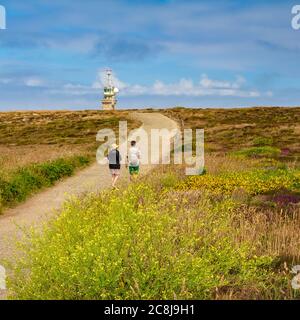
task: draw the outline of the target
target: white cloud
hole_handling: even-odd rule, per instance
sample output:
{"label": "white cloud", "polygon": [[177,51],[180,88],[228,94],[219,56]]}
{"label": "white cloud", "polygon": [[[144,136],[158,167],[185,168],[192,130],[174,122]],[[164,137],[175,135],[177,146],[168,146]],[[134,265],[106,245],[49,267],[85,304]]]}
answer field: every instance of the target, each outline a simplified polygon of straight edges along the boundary
{"label": "white cloud", "polygon": [[8,85],[10,84],[15,85],[19,85],[27,87],[40,87],[45,86],[46,83],[45,82],[42,78],[36,77],[13,77],[11,78],[0,78],[0,84],[4,85]]}
{"label": "white cloud", "polygon": [[40,87],[44,85],[44,80],[40,78],[37,78],[34,77],[30,78],[24,79],[24,82],[25,86],[32,87]]}
{"label": "white cloud", "polygon": [[[247,87],[245,77],[237,76],[233,81],[216,79],[209,78],[205,73],[201,76],[199,81],[195,82],[191,79],[185,78],[180,79],[178,82],[170,83],[166,83],[160,80],[156,80],[152,85],[129,84],[122,81],[114,74],[113,74],[112,78],[114,86],[119,87],[121,96],[174,96],[200,97],[209,96],[232,97],[255,98],[265,96],[270,98],[273,94],[271,91],[263,92]],[[64,94],[76,96],[92,95],[97,95],[101,96],[102,90],[106,83],[105,71],[99,71],[97,75],[96,80],[91,86],[79,84],[74,84],[70,83],[66,84],[60,88],[51,89],[48,93],[55,94],[64,93]]]}
{"label": "white cloud", "polygon": [[244,97],[258,97],[262,95],[259,91],[246,88],[244,88],[246,81],[243,77],[239,76],[233,81],[210,79],[205,73],[196,84],[193,80],[184,78],[180,79],[178,82],[172,83],[165,83],[159,80],[155,81],[152,86],[130,85],[126,86],[121,94],[125,96],[144,95],[178,96],[191,96],[195,97],[200,96],[221,96]]}
{"label": "white cloud", "polygon": [[205,73],[203,76],[202,74],[202,78],[200,81],[200,85],[205,88],[210,89],[218,89],[216,88],[223,89],[239,89],[246,81],[243,77],[239,76],[237,77],[235,81],[232,82],[228,81],[217,80],[209,79],[207,75]]}

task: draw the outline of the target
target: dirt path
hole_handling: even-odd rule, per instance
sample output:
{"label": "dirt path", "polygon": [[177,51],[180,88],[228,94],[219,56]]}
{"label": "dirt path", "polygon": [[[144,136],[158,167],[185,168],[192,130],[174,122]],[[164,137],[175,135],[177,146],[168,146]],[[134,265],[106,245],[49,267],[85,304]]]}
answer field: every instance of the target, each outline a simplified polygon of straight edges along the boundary
{"label": "dirt path", "polygon": [[[110,187],[110,180],[111,180],[107,166],[103,166],[96,163],[91,166],[81,171],[74,176],[57,183],[54,187],[41,192],[34,196],[24,203],[12,209],[7,210],[4,214],[0,216],[0,264],[11,257],[11,253],[15,251],[15,239],[21,236],[23,231],[33,226],[38,226],[45,222],[55,214],[55,213],[70,196],[80,196],[90,192],[97,192],[103,189]],[[170,130],[177,129],[177,123],[159,113],[136,113],[132,115],[135,119],[140,120],[143,124],[142,128],[149,134],[153,128],[158,129],[166,128]],[[144,174],[150,170],[153,166],[147,165],[142,167],[141,173]],[[123,165],[122,172],[122,179],[128,179],[128,174]],[[5,292],[0,290],[0,299],[5,297]]]}

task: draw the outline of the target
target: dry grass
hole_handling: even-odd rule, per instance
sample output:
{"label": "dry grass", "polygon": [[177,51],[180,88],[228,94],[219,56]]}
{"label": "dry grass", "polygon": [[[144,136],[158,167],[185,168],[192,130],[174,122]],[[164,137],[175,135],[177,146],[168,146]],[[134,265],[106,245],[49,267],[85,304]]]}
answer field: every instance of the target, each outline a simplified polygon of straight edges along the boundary
{"label": "dry grass", "polygon": [[233,220],[232,227],[234,240],[237,245],[247,242],[253,246],[251,248],[257,257],[265,256],[274,257],[276,262],[273,266],[273,270],[270,273],[269,278],[270,283],[273,283],[273,289],[264,291],[263,296],[255,285],[245,290],[234,287],[226,287],[216,290],[215,299],[237,300],[250,299],[299,299],[298,292],[292,289],[291,284],[291,280],[293,276],[291,273],[291,268],[300,263],[300,255],[299,251],[300,243],[300,235],[299,231],[300,223],[300,207],[298,205],[293,208],[278,209],[280,208],[267,209],[243,206],[236,212]]}
{"label": "dry grass", "polygon": [[216,174],[224,172],[240,171],[244,171],[250,169],[248,168],[253,167],[260,162],[254,159],[245,159],[242,161],[236,157],[231,157],[224,154],[216,154],[210,153],[212,154],[206,154],[205,157],[205,166],[210,173]]}
{"label": "dry grass", "polygon": [[16,146],[12,146],[0,145],[0,169],[2,174],[5,175],[20,168],[25,167],[29,165],[39,163],[43,163],[48,161],[52,161],[59,158],[67,158],[81,154],[85,153],[89,145],[77,146],[64,145],[60,146],[54,145],[34,145]]}
{"label": "dry grass", "polygon": [[241,207],[239,214],[235,218],[235,226],[239,231],[236,237],[237,244],[246,240],[253,244],[258,255],[270,255],[280,257],[282,261],[291,264],[299,263],[300,259],[300,254],[299,250],[300,244],[300,235],[299,231],[300,221],[300,209],[299,205],[292,205],[288,208],[275,208],[271,209],[250,207]]}
{"label": "dry grass", "polygon": [[190,129],[205,128],[205,133],[206,149],[210,152],[227,152],[239,150],[246,147],[250,147],[256,144],[257,139],[272,139],[271,145],[285,151],[284,158],[288,160],[298,160],[300,156],[300,141],[299,137],[300,119],[300,108],[288,108],[262,107],[260,108],[226,109],[199,109],[177,108],[162,111],[167,115],[176,120],[181,124],[183,128],[192,128]]}
{"label": "dry grass", "polygon": [[127,120],[130,129],[140,126],[138,122],[129,119],[128,112],[124,111],[113,112],[91,111],[79,111],[75,112],[67,111],[33,111],[31,112],[6,112],[0,113],[0,171],[3,175],[13,170],[35,163],[40,163],[61,158],[78,155],[88,155],[93,156],[97,148],[96,135],[99,130],[105,128],[111,128],[118,132],[118,125],[120,120]]}

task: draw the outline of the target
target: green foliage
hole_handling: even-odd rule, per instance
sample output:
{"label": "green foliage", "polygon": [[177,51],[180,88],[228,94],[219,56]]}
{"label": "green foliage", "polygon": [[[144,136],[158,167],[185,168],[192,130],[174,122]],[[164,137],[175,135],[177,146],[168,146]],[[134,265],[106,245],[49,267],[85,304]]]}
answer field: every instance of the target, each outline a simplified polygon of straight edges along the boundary
{"label": "green foliage", "polygon": [[0,192],[2,201],[2,204],[6,206],[10,204],[17,203],[25,200],[29,194],[38,189],[43,185],[43,178],[37,174],[30,168],[24,168],[19,170],[12,176],[11,180],[7,181],[2,181],[0,188]]}
{"label": "green foliage", "polygon": [[278,161],[277,159],[267,158],[263,158],[265,159],[261,159],[256,165],[256,167],[268,169],[278,170],[276,169],[288,170],[288,166],[286,163]]}
{"label": "green foliage", "polygon": [[277,148],[269,146],[262,146],[260,147],[253,147],[244,149],[233,153],[235,155],[243,157],[254,158],[259,158],[257,157],[264,158],[275,158],[279,156],[281,151]]}
{"label": "green foliage", "polygon": [[58,180],[62,178],[73,174],[75,169],[86,165],[90,162],[89,158],[78,156],[67,159],[59,159],[41,164],[37,164],[22,168],[13,173],[6,179],[0,179],[0,197],[1,207],[9,206],[23,201],[30,195],[43,187],[48,187],[54,184]]}
{"label": "green foliage", "polygon": [[202,171],[202,172],[198,175],[203,176],[207,174],[207,169],[204,167]]}
{"label": "green foliage", "polygon": [[172,173],[168,173],[164,175],[161,179],[161,183],[163,187],[167,188],[171,188],[175,186],[178,182],[178,179],[176,175]]}
{"label": "green foliage", "polygon": [[253,145],[257,147],[269,146],[273,144],[273,140],[272,137],[258,137],[253,140]]}

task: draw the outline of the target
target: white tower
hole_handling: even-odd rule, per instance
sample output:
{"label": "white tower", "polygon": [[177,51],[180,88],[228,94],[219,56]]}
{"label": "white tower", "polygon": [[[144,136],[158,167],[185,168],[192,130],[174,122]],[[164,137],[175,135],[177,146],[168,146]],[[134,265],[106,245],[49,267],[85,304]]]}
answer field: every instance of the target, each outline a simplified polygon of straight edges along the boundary
{"label": "white tower", "polygon": [[102,109],[105,110],[115,110],[115,109],[117,102],[116,96],[119,91],[119,89],[115,87],[114,87],[112,79],[112,70],[108,69],[107,71],[106,69],[106,82],[104,88],[104,93],[103,91],[104,96],[102,102]]}

